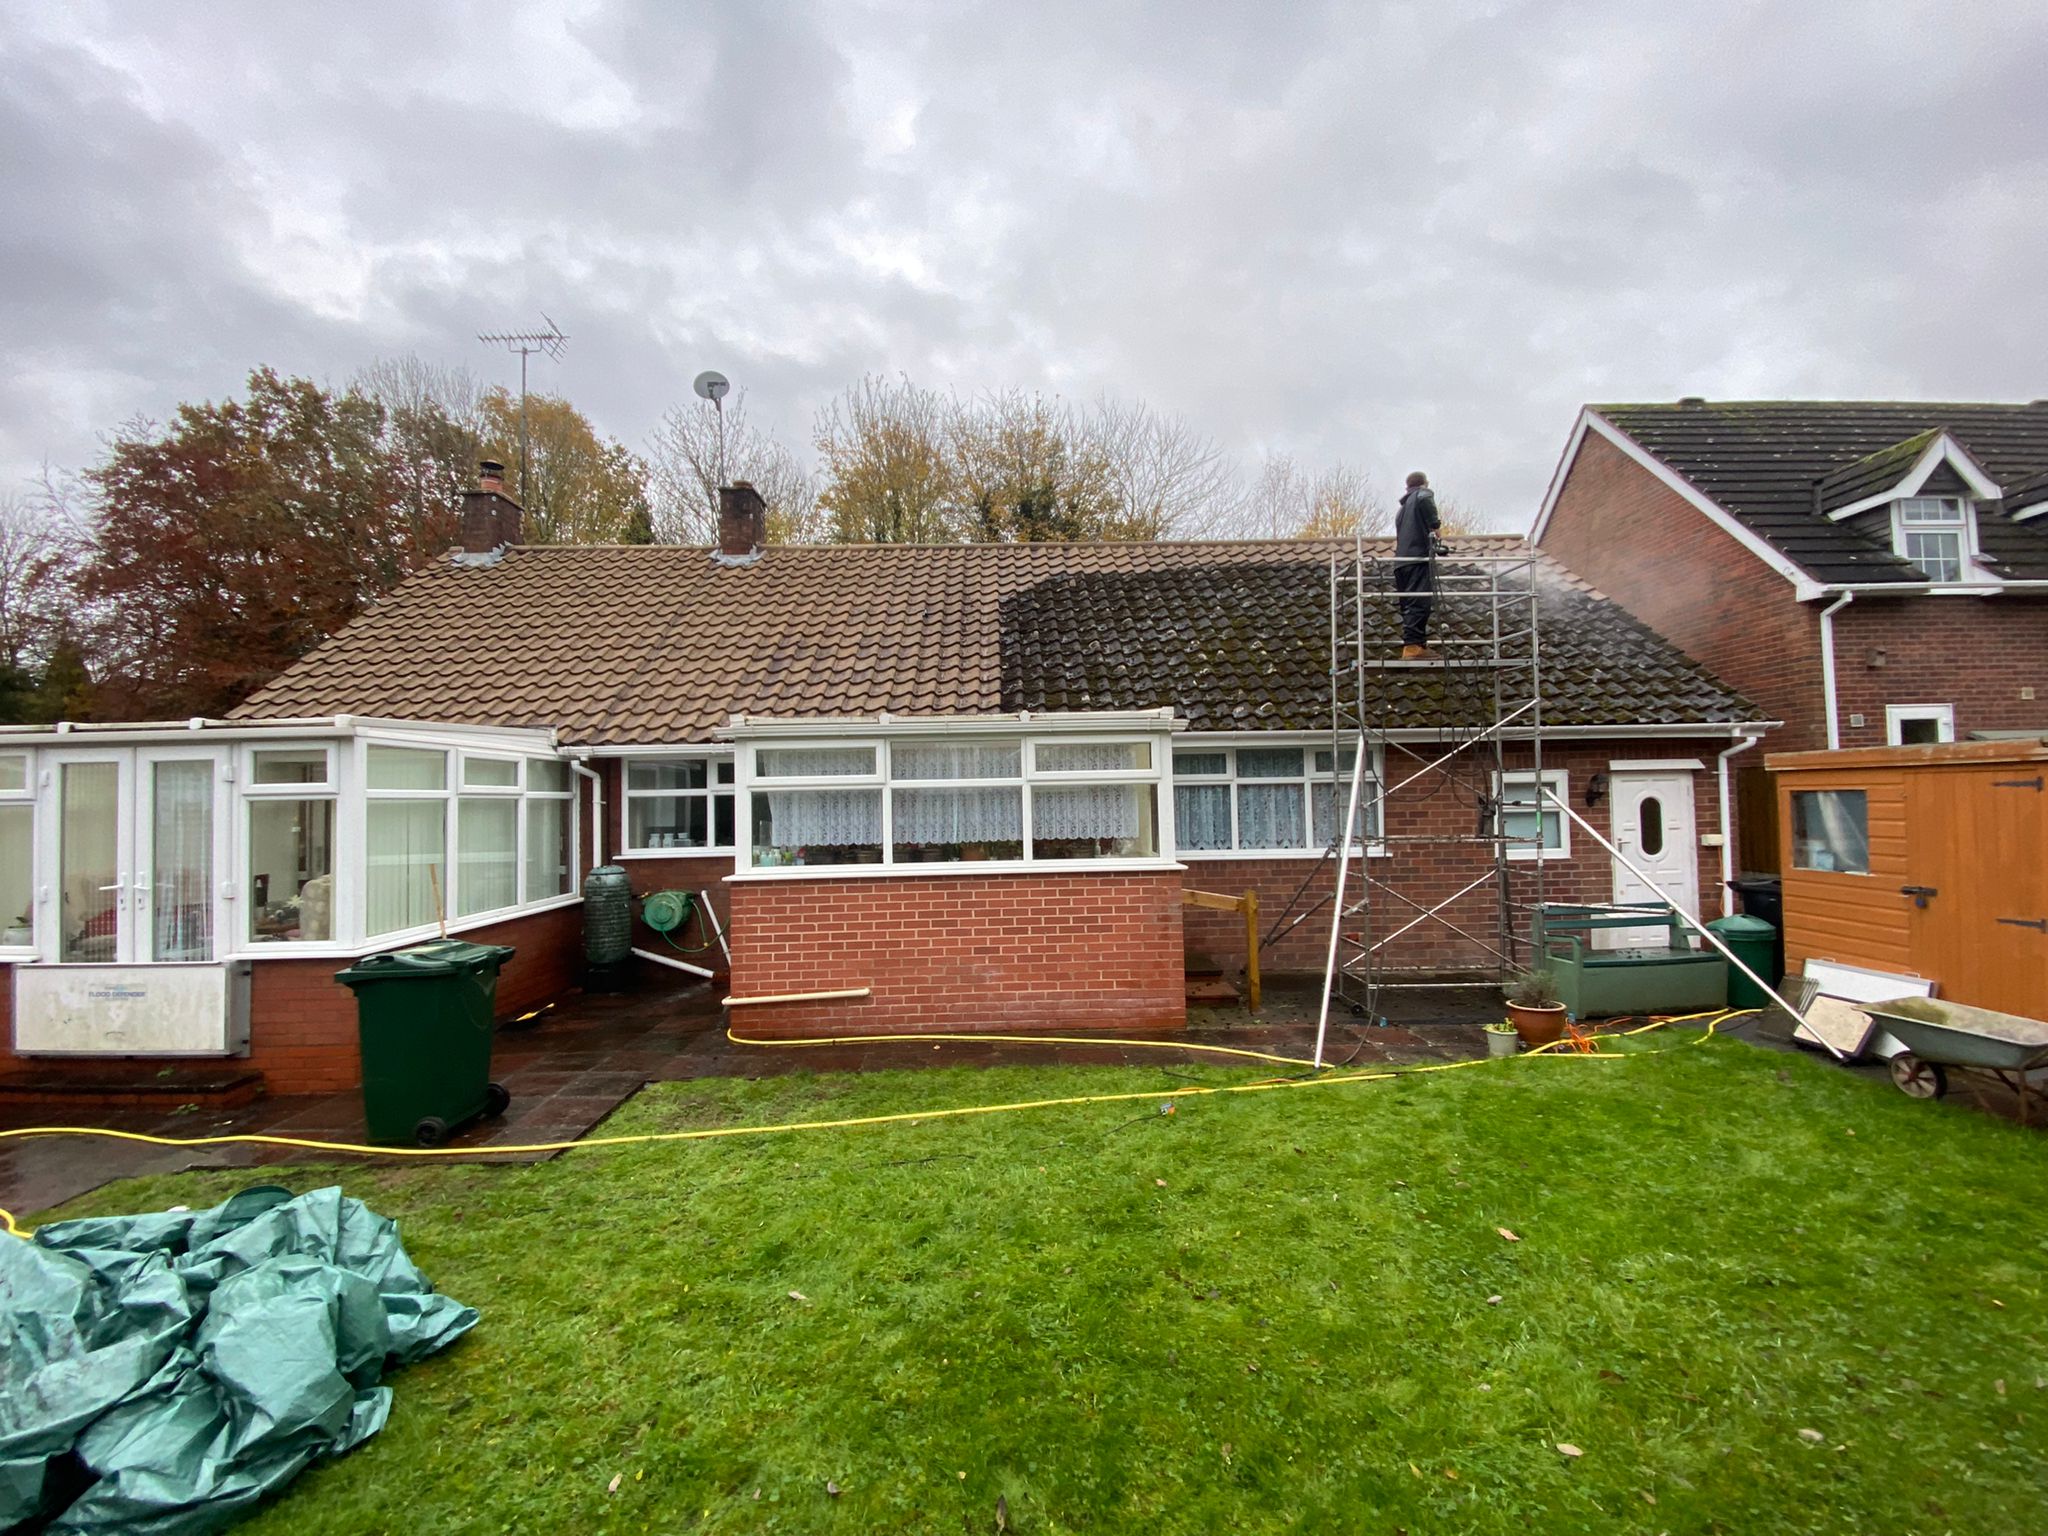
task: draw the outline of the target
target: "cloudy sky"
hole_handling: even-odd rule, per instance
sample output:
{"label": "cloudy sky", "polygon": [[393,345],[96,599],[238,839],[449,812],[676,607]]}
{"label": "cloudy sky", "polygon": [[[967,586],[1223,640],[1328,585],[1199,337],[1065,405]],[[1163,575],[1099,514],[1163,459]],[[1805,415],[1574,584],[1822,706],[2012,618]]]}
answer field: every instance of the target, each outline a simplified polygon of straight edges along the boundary
{"label": "cloudy sky", "polygon": [[538,377],[634,445],[704,366],[728,372],[761,422],[801,444],[817,403],[868,370],[963,390],[1019,386],[1090,398],[1108,390],[1180,413],[1251,463],[1268,451],[1359,464],[1388,486],[1414,465],[1498,526],[1526,526],[1579,404],[1588,399],[1819,395],[2026,399],[2048,394],[2048,7],[2007,0],[1348,4],[1033,0],[996,4],[600,3],[66,4],[0,10],[0,317],[0,489],[91,460],[101,433],[130,416],[233,391],[253,364],[340,381],[377,356],[410,351],[516,381],[516,365],[472,338],[553,316],[575,339]]}

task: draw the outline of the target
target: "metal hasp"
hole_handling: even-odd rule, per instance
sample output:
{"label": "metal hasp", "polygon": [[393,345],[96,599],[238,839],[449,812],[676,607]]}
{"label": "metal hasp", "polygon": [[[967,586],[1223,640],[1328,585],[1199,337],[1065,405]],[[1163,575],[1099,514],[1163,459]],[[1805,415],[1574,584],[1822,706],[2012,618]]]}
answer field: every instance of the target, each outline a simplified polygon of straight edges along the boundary
{"label": "metal hasp", "polygon": [[[1531,547],[1508,553],[1444,554],[1431,565],[1436,661],[1401,661],[1400,627],[1395,557],[1357,535],[1348,556],[1333,557],[1328,574],[1332,766],[1346,782],[1346,811],[1317,863],[1266,937],[1267,944],[1328,908],[1329,934],[1316,1051],[1319,1066],[1332,1002],[1379,1023],[1390,989],[1504,981],[1525,959],[1514,914],[1544,902],[1543,808],[1537,796],[1544,765],[1539,621],[1542,557]],[[1470,961],[1468,980],[1446,981],[1444,964],[1411,958],[1418,936],[1449,935]],[[1525,808],[1504,814],[1503,789],[1510,777],[1531,787]],[[1441,871],[1470,864],[1471,874],[1446,893]],[[1307,900],[1334,865],[1331,895]],[[1476,846],[1485,851],[1477,861],[1451,852]],[[1437,814],[1448,797],[1461,808],[1456,816]]]}

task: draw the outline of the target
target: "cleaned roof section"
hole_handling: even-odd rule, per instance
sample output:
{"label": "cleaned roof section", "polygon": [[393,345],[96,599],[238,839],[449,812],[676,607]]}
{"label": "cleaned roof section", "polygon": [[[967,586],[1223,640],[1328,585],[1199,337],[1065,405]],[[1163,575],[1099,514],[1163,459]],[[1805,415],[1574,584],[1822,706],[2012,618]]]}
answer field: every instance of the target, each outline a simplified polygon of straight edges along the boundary
{"label": "cleaned roof section", "polygon": [[2007,492],[2007,501],[1978,507],[1980,550],[1995,573],[2007,579],[2048,580],[2048,530],[2014,521],[2019,489],[2048,473],[2048,403],[1809,402],[1718,402],[1596,405],[1590,408],[1668,466],[1817,580],[1827,583],[1919,582],[1921,573],[1891,552],[1887,528],[1829,522],[1824,513],[1896,483],[1937,432],[1947,431]]}
{"label": "cleaned roof section", "polygon": [[[1319,542],[774,547],[750,566],[719,566],[702,547],[520,546],[489,566],[441,565],[415,577],[244,703],[238,716],[351,712],[449,721],[555,726],[567,742],[592,745],[705,740],[733,714],[807,715],[980,713],[1024,709],[1176,709],[1195,730],[1328,728],[1329,558],[1340,546]],[[1755,720],[1755,709],[1629,615],[1542,556],[1546,721],[1553,725],[1674,724]],[[1446,674],[1398,673],[1400,723],[1420,727],[1473,725],[1477,684],[1445,687]],[[1468,551],[1525,552],[1517,538],[1461,539]]]}

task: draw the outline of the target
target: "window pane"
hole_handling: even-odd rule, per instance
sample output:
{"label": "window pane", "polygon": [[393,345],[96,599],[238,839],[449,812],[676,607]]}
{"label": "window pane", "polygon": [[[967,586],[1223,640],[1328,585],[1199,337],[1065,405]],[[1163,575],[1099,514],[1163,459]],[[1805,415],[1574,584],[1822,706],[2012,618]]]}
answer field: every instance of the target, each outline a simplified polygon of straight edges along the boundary
{"label": "window pane", "polygon": [[1907,532],[1904,536],[1903,545],[1906,558],[1920,569],[1930,581],[1956,581],[1961,579],[1962,540],[1958,532]]}
{"label": "window pane", "polygon": [[866,746],[845,747],[757,748],[755,761],[757,777],[814,777],[867,775],[875,773],[875,748]]}
{"label": "window pane", "polygon": [[1867,792],[1859,790],[1800,791],[1792,793],[1794,866],[1801,869],[1857,873],[1869,873]]}
{"label": "window pane", "polygon": [[635,849],[699,848],[710,846],[709,796],[701,795],[633,796],[628,801],[628,847]]}
{"label": "window pane", "polygon": [[333,938],[333,799],[251,799],[248,804],[248,851],[250,875],[250,940],[260,943],[299,939],[324,941]]}
{"label": "window pane", "polygon": [[1152,745],[1145,741],[1103,743],[1073,742],[1040,742],[1035,745],[1035,768],[1041,772],[1098,772],[1141,770],[1152,768]]}
{"label": "window pane", "polygon": [[532,902],[566,894],[571,890],[571,805],[567,800],[535,799],[526,801],[527,836],[525,901]]}
{"label": "window pane", "polygon": [[1237,754],[1237,775],[1243,779],[1300,778],[1304,772],[1304,752],[1298,748],[1268,748],[1248,749],[1240,748]]}
{"label": "window pane", "polygon": [[[1335,757],[1336,766],[1334,770],[1335,776],[1349,778],[1357,757],[1356,748],[1347,748]],[[1326,748],[1313,753],[1314,769],[1318,775],[1333,775],[1333,753]]]}
{"label": "window pane", "polygon": [[325,748],[260,750],[253,753],[253,782],[257,784],[325,784],[328,780],[328,754]]}
{"label": "window pane", "polygon": [[565,792],[570,788],[571,770],[569,763],[563,760],[528,758],[527,763],[527,789],[531,792]]}
{"label": "window pane", "polygon": [[1664,847],[1664,817],[1660,797],[1647,796],[1638,802],[1638,833],[1640,850],[1648,857],[1660,856]]}
{"label": "window pane", "polygon": [[372,745],[368,749],[367,784],[370,789],[439,790],[446,788],[446,752]]}
{"label": "window pane", "polygon": [[214,766],[206,760],[171,760],[151,764],[150,877],[151,958],[159,962],[200,962],[213,960],[213,838]]}
{"label": "window pane", "polygon": [[518,767],[516,760],[475,757],[465,755],[463,759],[463,784],[474,787],[510,787],[517,785]]}
{"label": "window pane", "polygon": [[716,782],[721,785],[731,785],[735,783],[736,768],[735,763],[732,759],[726,758],[715,761],[715,770]]}
{"label": "window pane", "polygon": [[1900,503],[1902,521],[1917,524],[1960,524],[1964,521],[1961,501],[1951,498],[1907,498]]}
{"label": "window pane", "polygon": [[1902,745],[1939,744],[1942,740],[1942,724],[1938,719],[1926,717],[1910,717],[1898,721],[1898,742]]}
{"label": "window pane", "polygon": [[33,807],[24,803],[0,806],[0,946],[27,946],[33,940]]}
{"label": "window pane", "polygon": [[891,748],[891,778],[912,781],[1020,778],[1022,772],[1021,741],[1012,740],[977,743],[900,743]]}
{"label": "window pane", "polygon": [[366,803],[366,933],[371,936],[433,923],[445,897],[445,802],[438,800],[373,800]]}
{"label": "window pane", "polygon": [[669,791],[706,788],[708,783],[708,765],[704,759],[679,759],[647,762],[628,762],[627,785],[631,791]]}
{"label": "window pane", "polygon": [[[1342,783],[1324,783],[1311,786],[1311,847],[1328,848],[1334,842],[1338,807],[1349,798],[1349,779]],[[1376,836],[1379,788],[1375,780],[1369,777],[1361,783],[1359,806],[1353,834],[1354,842],[1369,842]]]}
{"label": "window pane", "polygon": [[[1539,847],[1543,851],[1562,851],[1562,814],[1540,796],[1536,783],[1526,777],[1507,780],[1502,793],[1505,809],[1502,822],[1502,834],[1513,840],[1509,851],[1535,853]],[[1540,804],[1544,807],[1540,812],[1533,808]]]}
{"label": "window pane", "polygon": [[1209,752],[1175,752],[1173,756],[1173,770],[1176,776],[1227,776],[1229,766],[1228,753],[1221,751]]}
{"label": "window pane", "polygon": [[519,800],[509,797],[485,799],[465,796],[458,804],[458,915],[466,915],[517,905],[517,824]]}
{"label": "window pane", "polygon": [[25,754],[0,754],[0,793],[23,792],[27,786],[27,760]]}
{"label": "window pane", "polygon": [[122,876],[116,865],[119,769],[113,762],[66,763],[60,768],[59,897],[61,909],[59,960],[70,962],[112,962],[117,956],[119,909],[114,888]]}
{"label": "window pane", "polygon": [[1229,850],[1232,846],[1231,807],[1231,787],[1226,784],[1180,784],[1174,790],[1177,846],[1184,851]]}
{"label": "window pane", "polygon": [[1157,854],[1156,803],[1152,784],[1135,783],[1085,786],[1042,786],[1033,791],[1033,855],[1039,859],[1069,859],[1111,857],[1145,857]]}
{"label": "window pane", "polygon": [[[1238,846],[1242,849],[1284,849],[1305,847],[1304,788],[1298,784],[1242,784],[1238,786]],[[1240,753],[1240,776],[1243,772],[1244,753]]]}
{"label": "window pane", "polygon": [[752,859],[756,866],[871,864],[882,862],[880,788],[756,791],[752,797]]}
{"label": "window pane", "polygon": [[988,786],[965,788],[906,788],[895,791],[893,802],[893,859],[905,863],[1023,858],[1022,786]]}

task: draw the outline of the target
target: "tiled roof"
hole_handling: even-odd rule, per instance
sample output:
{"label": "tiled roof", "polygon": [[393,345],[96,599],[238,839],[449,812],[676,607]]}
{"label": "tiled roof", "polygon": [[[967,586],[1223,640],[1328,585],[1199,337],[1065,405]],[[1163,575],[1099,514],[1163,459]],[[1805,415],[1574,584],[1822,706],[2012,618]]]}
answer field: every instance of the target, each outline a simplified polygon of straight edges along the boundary
{"label": "tiled roof", "polygon": [[1784,401],[1596,405],[1592,409],[1717,503],[1812,577],[1826,583],[1916,582],[1921,574],[1891,552],[1887,528],[1863,522],[1830,523],[1824,513],[1882,489],[1887,468],[1901,476],[1934,433],[1946,431],[2009,493],[2007,503],[1979,507],[1979,546],[1995,573],[2010,579],[2048,579],[2048,529],[2014,521],[2018,489],[2048,471],[2048,404]]}
{"label": "tiled roof", "polygon": [[[773,547],[751,566],[721,567],[701,547],[525,546],[489,566],[441,565],[415,577],[243,704],[240,717],[348,714],[557,727],[568,741],[592,744],[704,740],[734,713],[808,715],[1175,707],[1198,729],[1311,729],[1328,726],[1329,543],[1285,542]],[[1543,558],[1546,720],[1555,726],[1753,720],[1757,711],[1619,608]],[[1471,725],[1463,692],[1402,674],[1403,724]],[[1467,550],[1525,551],[1519,539],[1461,539]]]}

